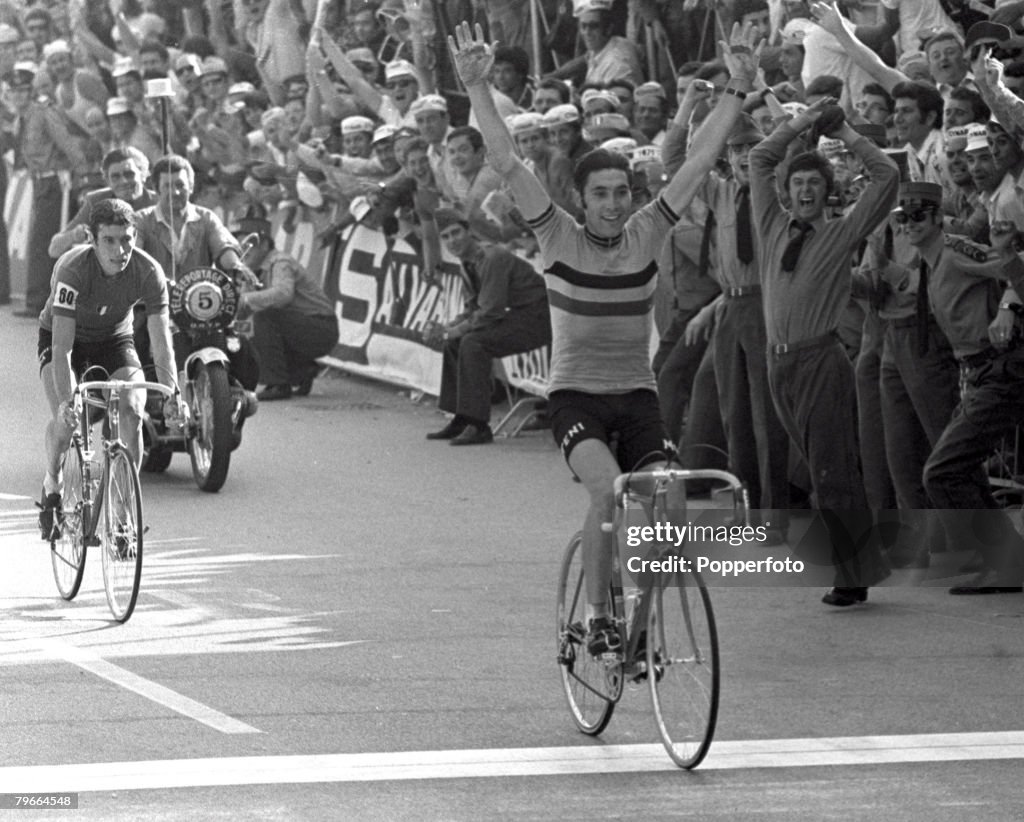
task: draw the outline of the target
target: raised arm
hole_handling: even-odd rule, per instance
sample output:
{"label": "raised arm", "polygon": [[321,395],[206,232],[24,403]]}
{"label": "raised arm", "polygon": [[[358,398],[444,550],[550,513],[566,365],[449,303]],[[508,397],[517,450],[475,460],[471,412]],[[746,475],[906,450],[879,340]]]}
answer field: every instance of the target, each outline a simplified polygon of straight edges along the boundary
{"label": "raised arm", "polygon": [[733,27],[728,44],[720,40],[723,59],[729,71],[730,79],[717,104],[699,128],[699,132],[685,161],[663,190],[661,196],[670,208],[678,214],[686,207],[715,164],[740,113],[746,94],[752,90],[758,66],[760,46],[754,47],[757,37],[750,24],[742,28],[737,22]]}
{"label": "raised arm", "polygon": [[815,2],[811,4],[811,11],[820,26],[835,37],[844,51],[856,65],[874,78],[890,93],[896,84],[910,80],[905,74],[886,65],[876,53],[855,37],[851,25],[843,16],[834,2]]}
{"label": "raised arm", "polygon": [[481,26],[477,24],[474,35],[468,23],[463,22],[456,27],[455,36],[449,35],[448,42],[456,70],[466,89],[488,152],[488,160],[491,166],[508,184],[522,216],[528,220],[538,217],[550,206],[551,198],[537,177],[528,170],[517,155],[513,139],[503,119],[498,112],[494,99],[490,92],[489,76],[493,61],[494,45],[485,42]]}
{"label": "raised arm", "polygon": [[991,57],[991,47],[986,46],[981,48],[977,58],[972,64],[976,85],[984,101],[989,107],[1000,125],[1019,140],[1024,132],[1024,101],[1006,87],[1003,81],[1003,64]]}
{"label": "raised arm", "polygon": [[383,97],[380,91],[366,81],[359,69],[347,58],[342,50],[329,34],[318,25],[314,29],[311,47],[322,46],[324,54],[331,63],[341,78],[358,98],[374,112],[379,110]]}

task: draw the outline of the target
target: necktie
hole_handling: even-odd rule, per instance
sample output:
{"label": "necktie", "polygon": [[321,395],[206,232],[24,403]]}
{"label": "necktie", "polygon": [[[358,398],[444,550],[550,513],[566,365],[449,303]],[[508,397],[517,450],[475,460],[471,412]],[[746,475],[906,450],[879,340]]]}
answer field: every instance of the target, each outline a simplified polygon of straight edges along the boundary
{"label": "necktie", "polygon": [[791,232],[791,238],[782,255],[782,271],[789,273],[794,273],[803,244],[806,237],[809,233],[813,231],[813,226],[809,223],[795,219],[792,226],[798,231],[794,236]]}
{"label": "necktie", "polygon": [[737,257],[741,263],[748,264],[752,262],[754,254],[750,209],[750,192],[749,187],[745,186],[739,189],[737,204],[736,241]]}
{"label": "necktie", "polygon": [[474,263],[465,260],[462,264],[464,270],[473,295],[475,297],[479,296],[480,290],[480,286],[479,273]]}
{"label": "necktie", "polygon": [[916,328],[918,356],[924,357],[928,352],[929,346],[928,328],[929,318],[929,306],[927,290],[928,270],[926,262],[922,258],[919,263],[919,280],[916,298]]}
{"label": "necktie", "polygon": [[713,212],[708,211],[704,229],[702,236],[698,263],[700,276],[707,276],[710,266],[710,260],[711,242],[714,231],[715,223],[715,217]]}

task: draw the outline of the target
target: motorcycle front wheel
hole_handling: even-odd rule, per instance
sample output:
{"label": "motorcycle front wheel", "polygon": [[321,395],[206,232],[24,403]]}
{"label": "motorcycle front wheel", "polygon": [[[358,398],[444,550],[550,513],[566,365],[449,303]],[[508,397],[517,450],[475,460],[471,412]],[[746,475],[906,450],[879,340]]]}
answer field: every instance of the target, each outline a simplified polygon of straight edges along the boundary
{"label": "motorcycle front wheel", "polygon": [[220,490],[226,480],[229,466],[232,441],[232,402],[227,371],[222,363],[200,363],[196,367],[191,392],[190,407],[194,429],[188,445],[195,482],[201,490],[212,493]]}

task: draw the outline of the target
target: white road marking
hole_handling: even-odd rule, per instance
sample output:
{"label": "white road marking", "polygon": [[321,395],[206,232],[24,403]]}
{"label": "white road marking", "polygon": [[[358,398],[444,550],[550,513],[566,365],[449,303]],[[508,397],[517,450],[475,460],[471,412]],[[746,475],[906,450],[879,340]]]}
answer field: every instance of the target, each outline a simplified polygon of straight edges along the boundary
{"label": "white road marking", "polygon": [[21,494],[0,493],[0,501],[10,501],[31,499],[32,498]]}
{"label": "white road marking", "polygon": [[112,683],[122,687],[182,715],[195,720],[223,733],[234,734],[261,733],[258,729],[215,710],[166,687],[146,679],[109,662],[93,652],[52,639],[42,639],[37,642],[44,651]]}
{"label": "white road marking", "polygon": [[[382,753],[211,758],[45,766],[0,767],[0,792],[103,791],[184,788],[219,786],[361,782],[639,772],[678,771],[659,744],[578,746],[543,748],[421,751]],[[809,767],[1024,758],[1024,731],[1005,732],[735,741],[715,742],[700,770]]]}

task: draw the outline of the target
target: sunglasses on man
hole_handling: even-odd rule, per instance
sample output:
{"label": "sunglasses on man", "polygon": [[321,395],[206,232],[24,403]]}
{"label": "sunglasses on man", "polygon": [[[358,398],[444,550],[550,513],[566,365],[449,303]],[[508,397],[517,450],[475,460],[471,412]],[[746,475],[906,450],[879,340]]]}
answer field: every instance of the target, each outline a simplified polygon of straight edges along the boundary
{"label": "sunglasses on man", "polygon": [[895,211],[892,215],[894,220],[897,224],[903,225],[910,222],[919,223],[925,222],[928,218],[936,212],[936,207],[925,207],[910,211],[900,210]]}

